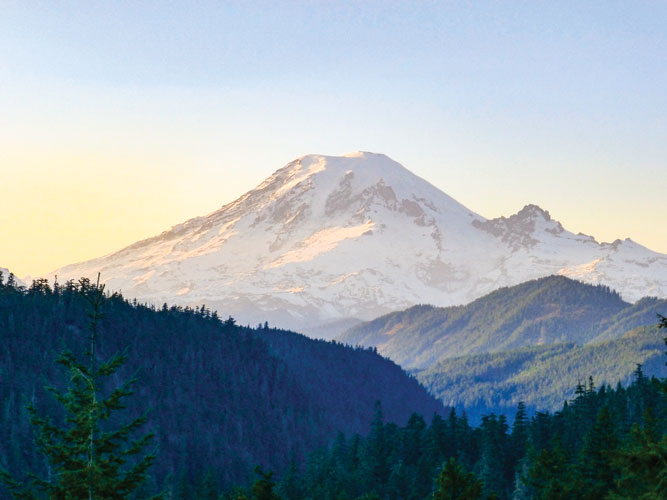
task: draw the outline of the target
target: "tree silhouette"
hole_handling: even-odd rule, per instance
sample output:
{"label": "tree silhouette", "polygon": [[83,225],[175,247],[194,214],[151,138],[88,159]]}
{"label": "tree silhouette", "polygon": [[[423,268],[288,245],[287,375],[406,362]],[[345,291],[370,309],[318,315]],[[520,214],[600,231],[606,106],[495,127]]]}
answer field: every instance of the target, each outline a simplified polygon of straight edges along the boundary
{"label": "tree silhouette", "polygon": [[452,457],[444,467],[436,481],[438,489],[433,493],[432,500],[477,500],[482,498],[482,483],[475,478],[474,474],[465,472],[462,466]]}
{"label": "tree silhouette", "polygon": [[137,430],[146,423],[146,416],[134,419],[114,429],[109,421],[115,411],[125,409],[124,400],[131,395],[134,378],[113,389],[105,390],[105,382],[121,368],[127,359],[127,353],[116,354],[106,361],[98,362],[95,350],[98,333],[98,325],[103,316],[101,309],[106,297],[98,276],[96,285],[85,279],[79,280],[79,291],[90,305],[88,349],[83,356],[87,363],[83,363],[69,350],[63,351],[57,359],[69,376],[69,384],[65,391],[51,387],[47,388],[64,409],[65,415],[64,422],[55,422],[53,418],[40,416],[35,406],[27,407],[36,433],[37,448],[47,458],[49,474],[45,480],[30,472],[25,485],[2,470],[0,477],[14,498],[25,500],[43,498],[58,500],[107,500],[126,499],[144,480],[156,456],[151,453],[140,456],[153,437],[152,432],[133,439]]}

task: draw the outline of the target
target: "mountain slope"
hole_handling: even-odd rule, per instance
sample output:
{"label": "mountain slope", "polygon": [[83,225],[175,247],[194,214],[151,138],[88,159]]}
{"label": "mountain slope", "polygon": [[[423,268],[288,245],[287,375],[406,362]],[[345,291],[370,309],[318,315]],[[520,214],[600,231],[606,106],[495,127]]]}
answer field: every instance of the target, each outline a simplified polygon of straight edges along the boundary
{"label": "mountain slope", "polygon": [[464,408],[471,421],[477,422],[481,416],[493,412],[513,416],[519,401],[526,403],[529,410],[555,411],[561,408],[564,401],[574,399],[574,389],[577,383],[587,383],[588,377],[592,376],[596,385],[608,384],[614,386],[619,382],[626,384],[630,381],[638,363],[642,364],[644,375],[664,377],[667,371],[664,365],[664,334],[655,326],[637,328],[626,333],[623,337],[601,343],[579,346],[573,343],[535,346],[505,352],[481,354],[443,360],[418,373],[418,378],[433,394],[452,407]]}
{"label": "mountain slope", "polygon": [[308,155],[291,162],[241,198],[204,217],[192,219],[165,232],[98,259],[65,267],[51,273],[63,280],[100,274],[110,289],[160,305],[164,301],[191,305],[205,303],[213,308],[228,311],[245,323],[267,320],[284,327],[297,327],[308,334],[308,327],[347,318],[368,319],[422,302],[442,306],[466,303],[496,289],[551,274],[559,274],[614,287],[628,300],[636,300],[645,295],[667,296],[667,256],[649,250],[629,240],[599,244],[590,236],[571,234],[538,206],[530,205],[509,218],[486,220],[384,155],[357,152],[343,157]]}
{"label": "mountain slope", "polygon": [[[159,454],[154,470],[159,480],[178,470],[200,475],[211,468],[220,482],[227,484],[246,482],[256,463],[278,472],[293,459],[302,460],[307,452],[332,440],[339,431],[366,433],[373,418],[376,401],[380,400],[387,420],[404,425],[413,411],[428,415],[445,412],[441,404],[392,362],[374,352],[306,338],[294,333],[263,328],[254,330],[220,322],[210,311],[172,308],[155,309],[131,305],[117,295],[105,301],[96,350],[103,359],[127,348],[129,359],[115,383],[138,376],[135,393],[128,401],[131,415],[138,416],[150,409],[149,427],[155,431]],[[88,305],[74,288],[60,286],[56,291],[40,286],[24,291],[0,285],[0,342],[3,346],[0,368],[0,465],[22,476],[27,470],[42,471],[44,463],[27,444],[33,441],[26,404],[30,400],[41,412],[58,420],[62,415],[52,396],[43,388],[47,385],[63,386],[67,382],[55,360],[65,347],[79,353],[87,348]]]}
{"label": "mountain slope", "polygon": [[623,301],[618,294],[603,286],[592,286],[560,276],[553,276],[527,282],[513,287],[500,289],[465,306],[438,308],[431,306],[418,306],[402,311],[389,314],[350,329],[337,338],[342,342],[376,348],[379,352],[407,369],[425,368],[442,359],[471,354],[497,352],[535,345],[571,342],[582,344],[593,341],[617,338],[633,327],[656,323],[656,313],[667,311],[667,300],[644,299],[633,305]]}

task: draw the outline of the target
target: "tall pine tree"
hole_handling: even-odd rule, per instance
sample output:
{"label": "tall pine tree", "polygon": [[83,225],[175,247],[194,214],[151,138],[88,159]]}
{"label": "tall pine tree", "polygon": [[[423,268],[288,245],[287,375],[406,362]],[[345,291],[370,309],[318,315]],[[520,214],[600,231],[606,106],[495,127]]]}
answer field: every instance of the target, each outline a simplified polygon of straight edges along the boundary
{"label": "tall pine tree", "polygon": [[[620,469],[620,476],[616,480],[615,491],[610,492],[609,499],[614,500],[660,500],[665,498],[667,490],[667,434],[660,435],[653,425],[647,425],[643,428],[635,424],[631,431],[631,436],[626,447],[618,452],[615,457],[615,463]],[[667,329],[667,318],[659,314],[659,324],[662,329]],[[661,381],[663,398],[667,397],[667,378]],[[667,346],[667,337],[664,342]]]}
{"label": "tall pine tree", "polygon": [[52,417],[41,416],[33,405],[28,408],[36,434],[37,447],[48,463],[48,476],[44,480],[32,472],[24,484],[3,471],[0,476],[14,498],[25,500],[44,498],[56,500],[124,500],[142,484],[155,457],[154,453],[140,456],[153,437],[152,432],[134,439],[135,432],[146,423],[146,416],[136,418],[113,429],[109,421],[115,411],[125,409],[125,399],[132,395],[133,378],[115,389],[105,390],[107,381],[122,367],[127,358],[127,354],[117,354],[105,361],[98,362],[96,351],[99,323],[103,315],[101,311],[105,299],[104,286],[99,284],[99,275],[96,285],[85,279],[79,281],[79,291],[90,304],[88,349],[84,355],[85,362],[81,362],[71,351],[65,350],[56,361],[65,368],[69,378],[69,385],[64,391],[53,387],[47,388],[63,408],[65,415],[64,422],[57,422]]}
{"label": "tall pine tree", "polygon": [[432,496],[432,500],[478,500],[482,498],[482,483],[475,478],[474,474],[466,472],[461,465],[460,466],[452,456],[442,470],[436,481],[437,489]]}

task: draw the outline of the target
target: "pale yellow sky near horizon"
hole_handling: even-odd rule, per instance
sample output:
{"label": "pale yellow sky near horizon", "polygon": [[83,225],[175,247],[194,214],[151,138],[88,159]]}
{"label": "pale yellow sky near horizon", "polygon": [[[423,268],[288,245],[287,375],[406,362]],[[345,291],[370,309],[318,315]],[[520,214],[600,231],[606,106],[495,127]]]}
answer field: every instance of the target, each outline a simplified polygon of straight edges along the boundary
{"label": "pale yellow sky near horizon", "polygon": [[667,63],[667,4],[596,1],[511,4],[495,2],[175,2],[42,3],[10,2],[0,16],[0,263],[20,276],[48,274],[58,267],[107,254],[191,218],[209,213],[247,192],[292,159],[310,153],[338,155],[357,150],[384,153],[485,218],[508,216],[532,202],[547,210],[570,231],[587,233],[602,242],[628,237],[656,251],[667,253]]}

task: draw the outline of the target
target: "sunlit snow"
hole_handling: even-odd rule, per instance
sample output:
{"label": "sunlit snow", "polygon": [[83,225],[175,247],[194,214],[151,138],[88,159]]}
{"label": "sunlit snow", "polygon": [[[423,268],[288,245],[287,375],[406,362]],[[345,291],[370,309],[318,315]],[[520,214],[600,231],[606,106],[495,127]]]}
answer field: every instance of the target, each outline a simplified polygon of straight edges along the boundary
{"label": "sunlit snow", "polygon": [[358,152],[340,157],[307,155],[278,170],[253,190],[211,214],[176,225],[172,229],[107,256],[54,271],[61,281],[96,276],[99,270],[109,289],[158,305],[168,302],[190,305],[204,304],[251,324],[266,320],[281,326],[296,327],[350,317],[368,319],[387,312],[423,302],[443,306],[465,303],[503,286],[510,286],[527,280],[558,273],[589,282],[606,284],[619,291],[626,300],[634,301],[647,294],[667,297],[667,258],[629,240],[598,244],[591,236],[570,233],[546,211],[532,204],[511,216],[488,221],[384,155]]}
{"label": "sunlit snow", "polygon": [[291,263],[311,261],[318,255],[332,250],[342,242],[348,239],[358,238],[372,229],[375,223],[369,220],[367,223],[350,227],[339,227],[327,228],[319,231],[298,244],[298,248],[288,252],[268,265],[267,268],[279,267]]}

